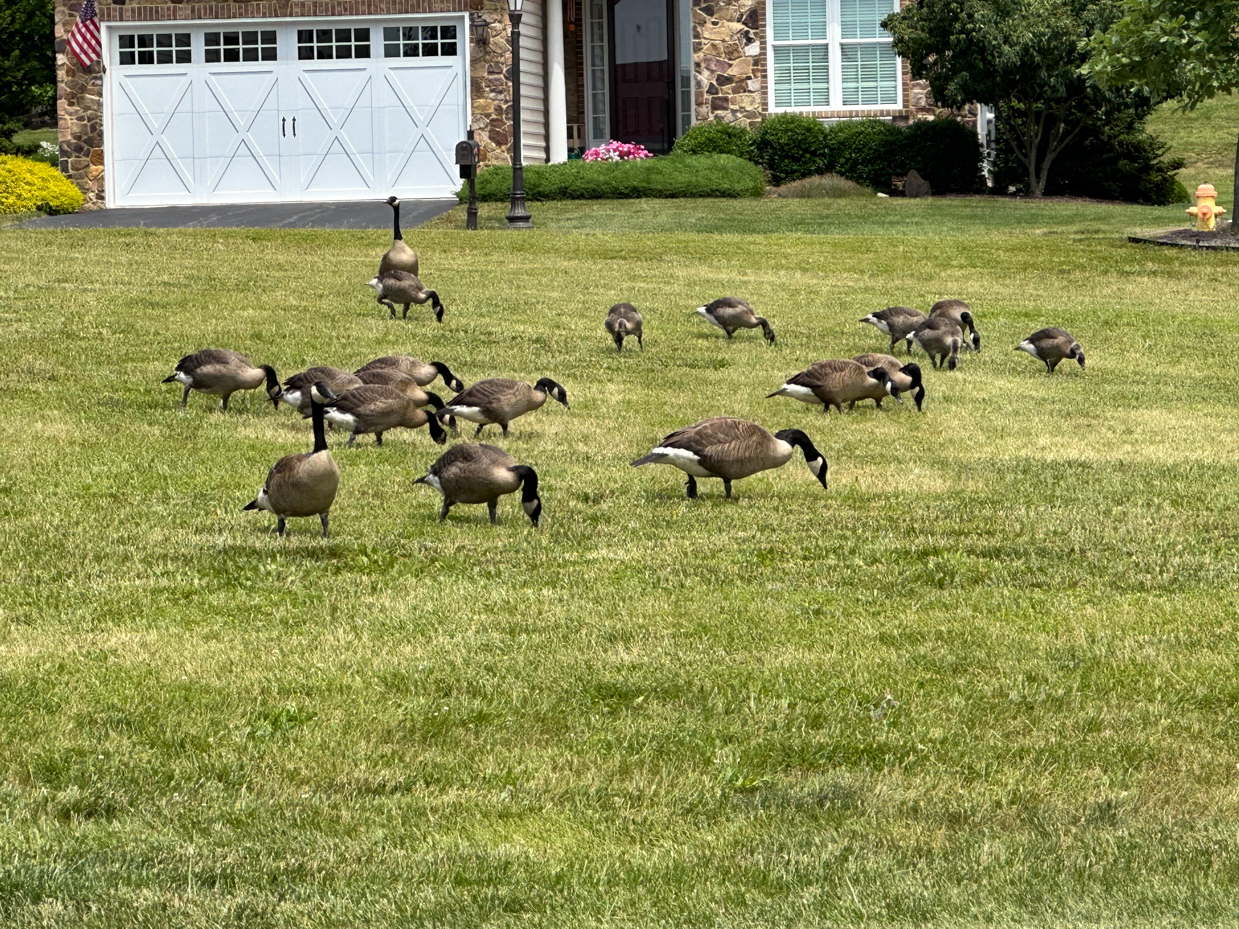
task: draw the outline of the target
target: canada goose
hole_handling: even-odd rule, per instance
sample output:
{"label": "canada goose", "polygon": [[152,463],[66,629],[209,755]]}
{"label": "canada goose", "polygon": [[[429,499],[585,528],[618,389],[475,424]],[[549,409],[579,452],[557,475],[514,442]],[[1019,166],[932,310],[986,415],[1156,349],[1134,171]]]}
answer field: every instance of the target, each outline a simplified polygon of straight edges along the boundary
{"label": "canada goose", "polygon": [[843,359],[822,361],[791,377],[777,390],[766,397],[785,396],[811,404],[822,404],[824,413],[833,405],[842,413],[842,403],[848,403],[851,410],[857,400],[873,399],[880,409],[882,400],[893,392],[889,375],[884,367],[876,366],[870,371],[856,361]]}
{"label": "canada goose", "polygon": [[713,324],[724,330],[730,340],[735,330],[739,328],[751,329],[762,328],[767,343],[774,344],[775,334],[765,318],[756,315],[748,303],[738,297],[723,297],[703,306],[698,307],[695,312]]}
{"label": "canada goose", "polygon": [[406,320],[410,304],[420,305],[430,301],[437,322],[442,322],[444,307],[436,291],[426,288],[416,275],[403,271],[396,270],[379,274],[368,283],[376,291],[376,301],[390,309],[391,318],[395,319],[395,303],[403,304],[402,318]]}
{"label": "canada goose", "polygon": [[255,499],[245,506],[243,510],[266,510],[277,516],[277,534],[284,535],[287,518],[319,515],[324,539],[329,535],[329,511],[335,499],[339,481],[339,468],[327,447],[324,423],[324,404],[336,397],[327,382],[319,382],[306,389],[311,401],[311,413],[314,430],[314,446],[310,452],[284,456],[272,467],[262,488]]}
{"label": "canada goose", "polygon": [[928,317],[911,307],[895,306],[868,315],[859,321],[870,324],[889,335],[891,340],[890,351],[894,352],[897,343],[905,339],[908,333]]}
{"label": "canada goose", "polygon": [[359,371],[354,375],[365,385],[380,385],[394,388],[412,401],[416,407],[431,407],[436,410],[443,408],[444,404],[441,398],[436,393],[428,391],[418,385],[414,379],[394,368],[372,368]]}
{"label": "canada goose", "polygon": [[499,424],[506,438],[509,423],[517,417],[541,407],[549,396],[561,403],[566,409],[570,409],[566,390],[554,380],[543,377],[532,386],[524,382],[502,378],[494,378],[480,381],[458,395],[435,414],[442,420],[444,416],[453,415],[478,424],[475,437],[489,424]]}
{"label": "canada goose", "polygon": [[162,383],[176,382],[185,386],[180,407],[185,409],[190,390],[222,396],[222,411],[227,411],[230,395],[236,391],[256,389],[266,381],[268,396],[278,410],[281,389],[275,370],[271,365],[254,366],[248,357],[234,351],[221,349],[204,349],[184,357],[178,362],[172,375],[164,379]]}
{"label": "canada goose", "polygon": [[458,392],[464,389],[464,383],[449,370],[446,364],[439,362],[425,362],[415,357],[406,355],[392,355],[374,359],[354,372],[360,376],[364,371],[380,368],[393,368],[413,378],[418,385],[424,387],[433,382],[435,378],[441,376],[445,384],[451,391]]}
{"label": "canada goose", "polygon": [[1073,335],[1062,328],[1051,327],[1038,330],[1018,345],[1015,350],[1024,351],[1046,364],[1047,373],[1052,373],[1061,360],[1068,358],[1076,360],[1081,369],[1085,369],[1085,354]]}
{"label": "canada goose", "polygon": [[941,368],[943,363],[952,371],[957,368],[960,348],[963,343],[963,332],[956,323],[946,317],[930,317],[924,321],[905,337],[909,352],[914,341],[928,354],[935,368]]}
{"label": "canada goose", "polygon": [[401,232],[399,216],[400,212],[400,199],[392,195],[386,202],[393,210],[393,244],[381,259],[378,273],[381,275],[394,270],[404,271],[416,276],[419,272],[419,254],[404,242]]}
{"label": "canada goose", "polygon": [[633,462],[633,468],[654,463],[666,463],[678,468],[688,475],[686,486],[687,498],[697,498],[696,478],[719,478],[723,480],[726,498],[731,498],[732,482],[762,471],[780,467],[790,461],[795,447],[801,447],[807,465],[823,487],[827,487],[827,464],[805,433],[797,429],[785,429],[773,435],[755,423],[731,417],[716,417],[703,420],[669,434],[647,455]]}
{"label": "canada goose", "polygon": [[643,350],[642,332],[643,324],[641,315],[631,303],[618,303],[611,307],[604,323],[606,330],[611,336],[615,343],[618,351],[622,350],[623,341],[626,336],[636,336],[639,346]]}
{"label": "canada goose", "polygon": [[871,353],[855,356],[854,360],[867,370],[878,368],[885,369],[890,379],[891,394],[902,404],[902,393],[910,390],[914,392],[913,396],[918,412],[921,411],[925,394],[920,366],[915,363],[901,364],[894,356]]}
{"label": "canada goose", "polygon": [[522,506],[534,526],[538,526],[542,506],[538,491],[538,478],[533,468],[518,464],[502,449],[488,444],[466,443],[453,446],[434,462],[427,473],[413,482],[432,486],[444,496],[439,519],[444,521],[453,505],[486,503],[491,524],[497,522],[497,502],[499,497],[522,488]]}
{"label": "canada goose", "polygon": [[[962,333],[966,326],[971,334],[971,350],[979,353],[981,344],[981,337],[975,326],[974,318],[967,303],[957,299],[947,299],[936,302],[931,309],[930,316],[950,319],[959,327]],[[966,341],[964,347],[969,347]]]}
{"label": "canada goose", "polygon": [[362,381],[356,376],[338,368],[322,366],[316,366],[295,374],[286,379],[279,399],[298,409],[301,413],[307,413],[311,407],[310,388],[317,382],[325,382],[337,395],[345,391],[362,385]]}
{"label": "canada goose", "polygon": [[396,428],[416,429],[428,424],[432,439],[439,444],[446,444],[446,434],[437,419],[396,388],[384,385],[364,384],[345,391],[328,403],[325,418],[329,422],[351,432],[348,445],[353,445],[358,435],[373,433],[376,437],[376,444],[381,446],[384,432]]}

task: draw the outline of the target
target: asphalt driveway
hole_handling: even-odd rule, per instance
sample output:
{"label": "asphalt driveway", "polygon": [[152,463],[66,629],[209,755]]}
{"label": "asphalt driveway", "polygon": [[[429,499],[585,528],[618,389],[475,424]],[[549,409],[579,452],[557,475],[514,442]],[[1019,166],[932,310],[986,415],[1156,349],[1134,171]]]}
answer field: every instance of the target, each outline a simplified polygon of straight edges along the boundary
{"label": "asphalt driveway", "polygon": [[[19,228],[280,228],[375,229],[392,227],[392,211],[383,200],[265,204],[170,206],[162,207],[103,209],[65,215],[42,217],[19,224]],[[455,199],[434,200],[401,200],[401,228],[410,229],[441,214],[458,204]]]}

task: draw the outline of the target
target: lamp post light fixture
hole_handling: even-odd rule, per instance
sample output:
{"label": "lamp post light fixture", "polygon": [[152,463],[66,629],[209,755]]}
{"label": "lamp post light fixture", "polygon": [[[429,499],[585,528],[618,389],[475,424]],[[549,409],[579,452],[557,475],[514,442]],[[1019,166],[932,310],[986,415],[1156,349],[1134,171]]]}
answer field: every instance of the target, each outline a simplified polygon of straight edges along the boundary
{"label": "lamp post light fixture", "polygon": [[521,123],[520,36],[523,0],[507,0],[510,21],[512,26],[511,47],[512,53],[511,76],[513,114],[512,153],[512,185],[509,212],[506,217],[509,228],[533,228],[532,218],[526,208],[523,175]]}

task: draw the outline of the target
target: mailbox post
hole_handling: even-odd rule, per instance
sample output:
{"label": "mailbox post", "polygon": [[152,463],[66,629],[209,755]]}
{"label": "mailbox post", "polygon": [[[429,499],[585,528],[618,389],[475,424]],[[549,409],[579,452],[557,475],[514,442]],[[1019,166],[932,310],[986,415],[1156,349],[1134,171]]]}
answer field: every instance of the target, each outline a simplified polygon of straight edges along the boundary
{"label": "mailbox post", "polygon": [[474,139],[474,130],[469,128],[467,140],[457,143],[455,150],[455,159],[461,178],[467,180],[469,191],[466,226],[466,230],[477,230],[478,209],[475,186],[479,151],[478,143]]}

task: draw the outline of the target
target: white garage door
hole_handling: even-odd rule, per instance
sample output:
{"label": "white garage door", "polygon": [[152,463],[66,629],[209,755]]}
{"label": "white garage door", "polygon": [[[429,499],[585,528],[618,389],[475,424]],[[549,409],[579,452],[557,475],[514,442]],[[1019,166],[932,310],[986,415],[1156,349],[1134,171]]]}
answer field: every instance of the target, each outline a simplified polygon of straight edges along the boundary
{"label": "white garage door", "polygon": [[412,198],[449,196],[460,184],[452,150],[465,133],[468,108],[463,17],[422,16],[374,21],[306,21],[195,25],[168,24],[116,25],[109,29],[106,142],[109,206],[354,199],[395,195]]}

